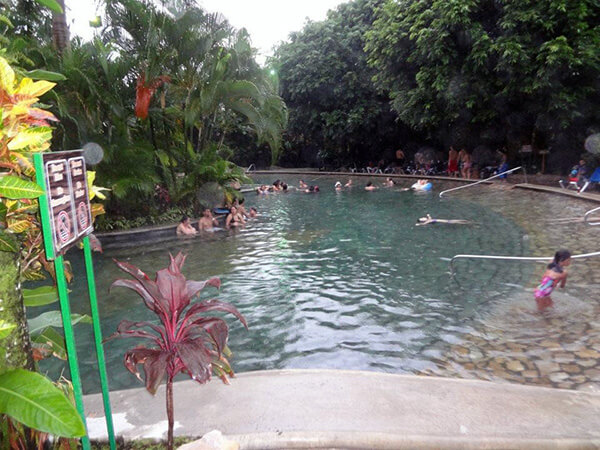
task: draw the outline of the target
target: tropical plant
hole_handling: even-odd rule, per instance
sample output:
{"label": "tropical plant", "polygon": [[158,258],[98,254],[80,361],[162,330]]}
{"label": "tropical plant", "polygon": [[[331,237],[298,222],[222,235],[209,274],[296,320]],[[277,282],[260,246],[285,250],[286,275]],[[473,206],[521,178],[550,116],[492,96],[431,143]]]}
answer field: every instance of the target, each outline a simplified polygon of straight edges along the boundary
{"label": "tropical plant", "polygon": [[124,287],[132,290],[142,297],[145,306],[155,314],[159,321],[159,325],[145,321],[135,322],[128,320],[121,321],[116,332],[109,339],[117,337],[146,339],[151,343],[150,347],[140,345],[126,352],[124,359],[124,366],[142,382],[137,365],[143,365],[146,389],[154,395],[162,382],[166,377],[166,406],[168,421],[167,445],[169,449],[173,449],[173,379],[180,372],[188,375],[195,381],[202,384],[210,380],[213,371],[228,385],[228,377],[235,375],[227,359],[231,354],[227,346],[228,334],[228,324],[221,318],[203,316],[209,311],[221,311],[231,313],[247,328],[246,320],[233,305],[213,299],[191,304],[191,301],[207,286],[220,288],[220,280],[215,277],[203,282],[187,280],[181,271],[186,257],[180,253],[175,257],[170,256],[170,265],[166,268],[158,271],[154,281],[136,266],[123,262],[115,261],[119,268],[133,277],[133,279],[118,279],[110,287]]}
{"label": "tropical plant", "polygon": [[[12,369],[0,373],[0,415],[3,419],[0,428],[0,438],[13,448],[29,448],[41,446],[47,441],[47,434],[69,438],[77,438],[85,435],[85,427],[78,413],[67,396],[47,378],[38,373],[22,369]],[[0,320],[0,343],[7,338],[16,326]],[[24,431],[20,424],[38,431],[34,433]],[[0,345],[0,356],[6,357],[6,352],[4,347]],[[5,420],[7,416],[12,420]]]}

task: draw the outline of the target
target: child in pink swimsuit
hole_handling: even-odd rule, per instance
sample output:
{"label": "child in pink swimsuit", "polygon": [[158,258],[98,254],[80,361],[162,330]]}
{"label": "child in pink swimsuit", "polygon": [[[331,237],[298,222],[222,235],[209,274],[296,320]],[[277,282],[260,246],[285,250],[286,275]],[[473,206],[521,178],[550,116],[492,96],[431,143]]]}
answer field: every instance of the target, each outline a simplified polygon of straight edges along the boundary
{"label": "child in pink swimsuit", "polygon": [[570,265],[571,259],[571,255],[569,251],[565,250],[558,250],[555,254],[554,260],[548,265],[546,270],[540,283],[534,292],[534,296],[536,300],[538,311],[542,311],[551,306],[553,306],[553,302],[550,296],[555,287],[560,284],[560,288],[564,288],[567,278],[567,273],[566,268]]}

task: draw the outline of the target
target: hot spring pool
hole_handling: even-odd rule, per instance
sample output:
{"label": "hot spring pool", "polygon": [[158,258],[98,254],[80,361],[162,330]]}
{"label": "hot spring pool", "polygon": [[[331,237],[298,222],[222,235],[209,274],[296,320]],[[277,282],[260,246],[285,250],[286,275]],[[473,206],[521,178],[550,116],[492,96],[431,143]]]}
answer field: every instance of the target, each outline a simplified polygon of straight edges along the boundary
{"label": "hot spring pool", "polygon": [[[223,231],[192,239],[175,240],[95,255],[95,268],[104,337],[113,333],[121,319],[150,320],[154,318],[136,295],[121,287],[108,294],[108,285],[123,275],[112,261],[112,257],[135,264],[151,276],[168,264],[168,252],[184,251],[188,256],[183,271],[187,278],[200,280],[219,275],[223,283],[220,292],[208,288],[205,295],[233,303],[245,316],[249,325],[248,332],[230,315],[232,360],[235,371],[293,368],[318,368],[363,370],[477,378],[582,389],[600,387],[600,344],[599,259],[573,262],[567,289],[554,293],[556,308],[543,314],[536,313],[532,290],[544,269],[540,263],[457,261],[457,278],[450,278],[448,260],[457,253],[509,255],[550,255],[561,246],[575,253],[597,251],[597,230],[579,223],[559,224],[554,218],[580,216],[591,206],[585,202],[543,194],[483,185],[438,197],[439,191],[457,184],[435,182],[433,193],[419,194],[399,191],[414,181],[399,179],[399,187],[364,192],[365,178],[356,178],[354,189],[335,193],[333,177],[314,180],[323,190],[318,194],[282,193],[265,196],[247,195],[247,206],[257,206],[260,216],[241,230]],[[110,340],[105,346],[111,390],[142,386],[122,365],[123,352],[137,343],[133,339]],[[75,329],[85,394],[99,391],[91,326],[78,324]],[[69,253],[77,280],[72,286],[71,303],[73,312],[88,313],[83,260],[78,250]],[[435,225],[415,227],[418,218],[428,213],[437,218],[471,220],[473,225]],[[289,183],[297,186],[298,176],[281,175]],[[46,365],[52,373],[62,369],[54,361]]]}

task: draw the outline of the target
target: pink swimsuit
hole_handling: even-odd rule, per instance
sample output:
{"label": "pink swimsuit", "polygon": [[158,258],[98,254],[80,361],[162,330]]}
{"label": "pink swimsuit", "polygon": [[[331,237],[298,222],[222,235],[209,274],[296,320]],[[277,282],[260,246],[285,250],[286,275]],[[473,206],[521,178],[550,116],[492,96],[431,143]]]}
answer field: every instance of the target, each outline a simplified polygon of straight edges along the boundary
{"label": "pink swimsuit", "polygon": [[552,292],[555,286],[555,280],[548,276],[544,276],[540,284],[536,289],[534,293],[535,298],[548,297]]}

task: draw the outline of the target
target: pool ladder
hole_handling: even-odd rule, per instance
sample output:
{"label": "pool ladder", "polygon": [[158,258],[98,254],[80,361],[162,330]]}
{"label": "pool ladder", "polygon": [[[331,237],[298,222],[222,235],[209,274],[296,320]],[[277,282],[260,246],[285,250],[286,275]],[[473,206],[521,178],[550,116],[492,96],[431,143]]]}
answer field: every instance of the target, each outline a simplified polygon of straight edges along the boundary
{"label": "pool ladder", "polygon": [[600,207],[596,207],[588,211],[584,214],[584,222],[589,225],[592,226],[598,226],[600,225],[600,221],[596,222],[590,222],[588,221],[588,217],[594,213],[600,211]]}
{"label": "pool ladder", "polygon": [[524,168],[521,166],[513,169],[508,170],[493,176],[473,183],[457,187],[440,192],[439,195],[440,198],[446,193],[457,190],[462,189],[480,184],[488,181],[495,178],[511,173],[520,169],[524,169],[523,170],[525,177],[527,183],[527,175]]}
{"label": "pool ladder", "polygon": [[[548,262],[553,260],[554,256],[538,257],[522,257],[512,256],[490,255],[480,255],[460,254],[454,256],[449,262],[451,277],[454,277],[455,273],[454,265],[454,261],[458,259],[479,259],[498,260],[521,261],[527,261]],[[571,255],[571,259],[582,259],[591,257],[600,256],[600,251],[576,255]]]}
{"label": "pool ladder", "polygon": [[246,169],[246,173],[250,173],[252,170],[256,171],[256,167],[254,163],[253,163]]}

